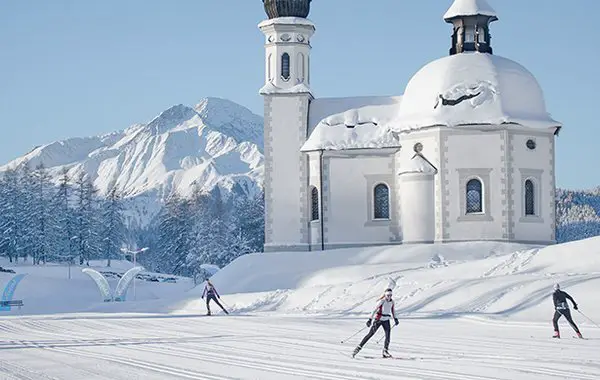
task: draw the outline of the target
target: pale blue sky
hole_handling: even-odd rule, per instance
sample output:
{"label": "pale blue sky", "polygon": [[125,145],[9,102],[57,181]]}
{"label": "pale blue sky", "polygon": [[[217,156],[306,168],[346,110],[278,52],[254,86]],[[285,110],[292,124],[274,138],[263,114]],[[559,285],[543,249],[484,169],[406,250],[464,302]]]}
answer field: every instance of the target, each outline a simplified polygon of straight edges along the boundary
{"label": "pale blue sky", "polygon": [[[133,123],[147,121],[171,105],[180,103],[192,105],[205,96],[227,97],[262,115],[262,99],[257,93],[263,82],[263,37],[256,25],[265,18],[261,0],[0,0],[0,164],[27,152],[35,146],[70,137],[97,135],[123,129]],[[600,108],[597,103],[600,80],[600,34],[592,16],[600,13],[600,0],[489,0],[501,19],[492,25],[494,53],[522,63],[537,77],[544,91],[548,109],[554,118],[566,124],[557,141],[557,182],[560,187],[587,188],[600,185]],[[452,0],[313,0],[310,18],[316,23],[317,31],[312,41],[312,86],[316,96],[397,95],[402,93],[408,80],[425,63],[448,54],[451,27],[441,19]]]}

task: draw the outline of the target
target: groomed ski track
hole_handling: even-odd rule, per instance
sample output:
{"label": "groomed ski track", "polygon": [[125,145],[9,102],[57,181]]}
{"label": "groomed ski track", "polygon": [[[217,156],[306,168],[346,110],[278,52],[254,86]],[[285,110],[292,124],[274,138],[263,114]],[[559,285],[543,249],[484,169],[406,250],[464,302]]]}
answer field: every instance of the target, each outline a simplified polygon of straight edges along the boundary
{"label": "groomed ski track", "polygon": [[591,380],[600,378],[600,331],[592,328],[583,331],[590,340],[573,339],[566,323],[561,323],[564,339],[551,339],[551,324],[517,323],[478,318],[433,318],[413,316],[392,330],[391,352],[398,360],[380,358],[382,346],[375,343],[384,334],[379,331],[354,360],[350,354],[366,329],[344,344],[339,343],[364,326],[364,319],[326,316],[285,316],[260,313],[225,316],[181,315],[62,315],[0,318],[0,379],[109,379],[114,380],[151,379],[295,379],[350,380],[356,379],[509,380],[534,379],[574,379]]}

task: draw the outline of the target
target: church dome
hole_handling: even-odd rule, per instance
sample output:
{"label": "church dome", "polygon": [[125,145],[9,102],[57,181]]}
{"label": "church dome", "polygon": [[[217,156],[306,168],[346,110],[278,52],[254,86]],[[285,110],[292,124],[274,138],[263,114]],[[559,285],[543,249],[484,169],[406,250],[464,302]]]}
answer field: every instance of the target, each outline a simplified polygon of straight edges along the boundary
{"label": "church dome", "polygon": [[310,4],[312,0],[263,0],[265,11],[270,19],[281,17],[294,17],[305,18],[308,16],[310,9]]}
{"label": "church dome", "polygon": [[445,57],[429,63],[414,75],[407,85],[396,121],[392,128],[402,130],[417,129],[434,126],[442,126],[453,127],[482,124],[487,125],[497,125],[510,123],[532,128],[551,129],[560,128],[561,124],[551,118],[546,109],[543,93],[535,77],[521,65],[511,60],[495,55],[476,52],[466,52]]}

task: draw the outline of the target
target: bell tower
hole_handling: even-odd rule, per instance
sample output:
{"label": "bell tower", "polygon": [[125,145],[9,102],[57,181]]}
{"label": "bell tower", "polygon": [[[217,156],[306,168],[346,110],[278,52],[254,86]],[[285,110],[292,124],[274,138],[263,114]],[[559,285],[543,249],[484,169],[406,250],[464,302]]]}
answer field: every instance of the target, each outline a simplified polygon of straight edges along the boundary
{"label": "bell tower", "polygon": [[310,40],[316,30],[314,24],[308,18],[311,0],[263,0],[264,6],[268,19],[260,23],[258,27],[265,36],[265,83],[259,92],[264,98],[264,148],[265,236],[265,251],[309,250],[308,158],[300,150],[308,135],[308,112],[310,103],[313,98],[310,87]]}
{"label": "bell tower", "polygon": [[453,24],[452,46],[449,51],[450,55],[458,54],[464,52],[477,52],[493,54],[493,50],[491,46],[491,37],[489,29],[489,24],[494,21],[498,20],[495,10],[488,4],[486,0],[455,0],[444,16],[444,20],[449,23]]}

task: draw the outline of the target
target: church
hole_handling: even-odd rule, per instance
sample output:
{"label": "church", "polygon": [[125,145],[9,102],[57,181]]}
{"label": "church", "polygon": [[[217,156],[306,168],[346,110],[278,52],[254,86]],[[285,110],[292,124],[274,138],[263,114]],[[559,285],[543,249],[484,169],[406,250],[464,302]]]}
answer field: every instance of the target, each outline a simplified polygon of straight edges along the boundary
{"label": "church", "polygon": [[309,19],[311,0],[262,0],[268,18],[257,26],[265,37],[265,83],[260,92],[264,99],[265,211],[265,251],[307,251],[395,244],[423,244],[474,241],[492,241],[555,244],[555,139],[562,125],[547,113],[542,90],[534,76],[518,63],[494,54],[490,29],[498,16],[487,0],[454,0],[442,18],[451,28],[450,49],[446,56],[424,65],[408,82],[403,94],[395,96],[316,98],[311,89],[311,38],[317,29]]}

